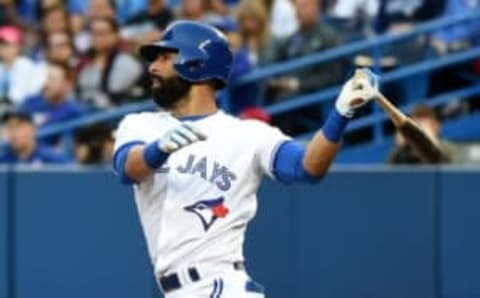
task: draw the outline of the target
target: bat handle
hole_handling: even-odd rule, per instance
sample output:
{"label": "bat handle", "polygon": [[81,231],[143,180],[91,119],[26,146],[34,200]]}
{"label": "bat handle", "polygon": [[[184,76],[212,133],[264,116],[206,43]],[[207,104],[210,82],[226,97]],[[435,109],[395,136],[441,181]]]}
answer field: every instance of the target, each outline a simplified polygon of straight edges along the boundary
{"label": "bat handle", "polygon": [[381,92],[377,92],[375,98],[375,99],[380,106],[384,109],[391,119],[395,126],[399,126],[406,122],[407,118],[408,117],[404,114],[389,101]]}

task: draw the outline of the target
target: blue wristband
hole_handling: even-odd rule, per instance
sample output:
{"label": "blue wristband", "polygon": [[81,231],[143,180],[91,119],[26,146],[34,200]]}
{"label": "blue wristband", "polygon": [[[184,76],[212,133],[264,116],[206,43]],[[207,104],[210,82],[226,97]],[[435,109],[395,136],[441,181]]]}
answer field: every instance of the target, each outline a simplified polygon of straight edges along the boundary
{"label": "blue wristband", "polygon": [[349,119],[343,116],[334,108],[330,113],[328,117],[323,126],[322,130],[325,137],[331,142],[338,143],[341,139],[345,131]]}
{"label": "blue wristband", "polygon": [[169,153],[166,153],[161,150],[158,146],[158,142],[156,141],[151,143],[146,146],[143,153],[143,157],[145,162],[150,168],[155,169],[159,168],[167,159],[169,157]]}

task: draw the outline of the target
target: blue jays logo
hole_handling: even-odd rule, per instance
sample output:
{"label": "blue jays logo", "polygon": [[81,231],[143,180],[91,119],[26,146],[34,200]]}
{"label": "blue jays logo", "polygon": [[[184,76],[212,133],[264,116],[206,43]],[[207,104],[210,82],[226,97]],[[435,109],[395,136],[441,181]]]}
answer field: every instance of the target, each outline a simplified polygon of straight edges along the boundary
{"label": "blue jays logo", "polygon": [[205,231],[207,231],[218,218],[222,218],[226,217],[229,211],[227,207],[224,204],[224,197],[219,197],[221,198],[210,200],[205,200],[199,201],[191,205],[184,208],[185,210],[193,213],[197,215],[200,219],[203,225]]}

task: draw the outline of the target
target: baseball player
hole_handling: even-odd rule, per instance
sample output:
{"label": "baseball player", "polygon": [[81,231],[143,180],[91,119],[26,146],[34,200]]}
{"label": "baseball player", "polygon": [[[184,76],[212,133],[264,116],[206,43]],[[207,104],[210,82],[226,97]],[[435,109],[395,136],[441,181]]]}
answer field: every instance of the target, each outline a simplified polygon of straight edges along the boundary
{"label": "baseball player", "polygon": [[263,288],[251,279],[245,269],[243,251],[244,234],[248,223],[254,217],[257,206],[256,192],[265,174],[283,183],[316,182],[326,173],[339,148],[339,144],[348,122],[357,108],[369,101],[374,93],[373,88],[368,81],[354,82],[348,81],[344,86],[330,115],[323,126],[306,147],[266,124],[252,120],[241,120],[226,114],[216,107],[215,92],[226,85],[232,62],[232,54],[224,36],[213,27],[190,21],[177,21],[168,26],[159,42],[140,47],[140,55],[148,61],[154,101],[162,108],[158,111],[127,115],[121,122],[116,134],[114,158],[114,168],[123,183],[134,184],[135,198],[157,281],[166,298],[187,297],[264,297]]}

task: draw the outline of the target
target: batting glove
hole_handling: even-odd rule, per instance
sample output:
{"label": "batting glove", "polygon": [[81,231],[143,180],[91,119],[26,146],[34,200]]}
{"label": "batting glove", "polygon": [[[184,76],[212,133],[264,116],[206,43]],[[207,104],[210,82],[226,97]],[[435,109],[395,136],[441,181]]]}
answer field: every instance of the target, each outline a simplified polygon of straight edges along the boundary
{"label": "batting glove", "polygon": [[171,153],[196,142],[201,141],[206,139],[206,135],[193,126],[190,122],[184,122],[179,125],[168,131],[158,142],[159,149],[166,153]]}
{"label": "batting glove", "polygon": [[353,117],[355,110],[363,106],[373,99],[378,90],[378,83],[379,79],[377,75],[372,72],[367,68],[357,70],[354,76],[348,81],[344,85],[336,101],[335,106],[338,112],[343,116],[349,118]]}

